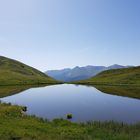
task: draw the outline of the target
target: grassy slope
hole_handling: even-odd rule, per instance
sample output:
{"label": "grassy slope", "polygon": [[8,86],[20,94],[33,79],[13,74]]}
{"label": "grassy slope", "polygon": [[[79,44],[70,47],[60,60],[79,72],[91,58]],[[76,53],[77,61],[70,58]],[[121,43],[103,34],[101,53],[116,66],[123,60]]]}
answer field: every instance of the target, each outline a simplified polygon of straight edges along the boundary
{"label": "grassy slope", "polygon": [[100,85],[140,85],[140,66],[138,67],[129,68],[121,69],[111,70],[105,71],[100,73],[94,77],[87,80],[79,81],[75,83],[83,84]]}
{"label": "grassy slope", "polygon": [[22,85],[33,84],[42,84],[49,83],[49,84],[53,83],[57,83],[56,81],[51,78],[47,76],[43,73],[31,67],[17,61],[4,57],[0,56],[0,85],[19,85],[24,84]]}
{"label": "grassy slope", "polygon": [[0,139],[5,140],[14,140],[14,139],[18,140],[22,139],[23,140],[32,140],[30,139],[39,140],[90,140],[139,140],[140,138],[140,122],[139,124],[131,125],[121,124],[110,122],[106,122],[102,123],[98,122],[93,123],[81,124],[72,123],[68,121],[64,120],[55,120],[52,122],[45,121],[36,117],[23,115],[21,111],[22,107],[17,106],[13,106],[6,104],[0,104]]}

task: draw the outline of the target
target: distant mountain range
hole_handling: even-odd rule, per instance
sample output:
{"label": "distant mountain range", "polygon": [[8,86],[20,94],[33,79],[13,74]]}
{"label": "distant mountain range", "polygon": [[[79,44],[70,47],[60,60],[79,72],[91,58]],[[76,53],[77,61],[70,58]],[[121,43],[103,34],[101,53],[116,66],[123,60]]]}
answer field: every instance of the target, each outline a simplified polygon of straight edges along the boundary
{"label": "distant mountain range", "polygon": [[104,66],[90,66],[80,67],[76,66],[76,67],[72,69],[68,68],[60,70],[51,70],[44,72],[48,75],[53,78],[57,80],[59,80],[67,82],[80,80],[84,80],[90,78],[103,71],[113,69],[119,69],[131,67],[133,66],[124,66],[116,64],[106,67]]}

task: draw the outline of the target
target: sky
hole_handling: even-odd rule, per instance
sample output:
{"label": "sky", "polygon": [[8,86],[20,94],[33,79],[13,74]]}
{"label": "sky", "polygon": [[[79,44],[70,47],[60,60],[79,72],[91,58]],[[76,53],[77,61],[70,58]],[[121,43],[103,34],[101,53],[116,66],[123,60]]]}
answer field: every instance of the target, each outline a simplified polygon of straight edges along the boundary
{"label": "sky", "polygon": [[92,65],[102,65],[106,66],[114,64],[129,65],[140,65],[140,0],[0,0],[0,55],[15,59],[43,71],[54,69],[60,69],[70,67]]}

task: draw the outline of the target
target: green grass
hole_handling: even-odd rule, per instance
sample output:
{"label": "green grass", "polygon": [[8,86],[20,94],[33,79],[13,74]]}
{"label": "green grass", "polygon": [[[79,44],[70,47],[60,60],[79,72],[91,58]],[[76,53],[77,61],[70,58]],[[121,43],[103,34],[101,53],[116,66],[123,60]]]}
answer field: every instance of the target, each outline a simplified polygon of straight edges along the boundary
{"label": "green grass", "polygon": [[98,85],[140,85],[140,65],[139,67],[135,67],[122,69],[118,69],[105,71],[98,74],[96,76],[86,80],[74,82],[77,83],[81,84]]}
{"label": "green grass", "polygon": [[10,59],[5,57],[0,56],[0,85],[28,85],[33,84],[31,85],[38,84],[51,84],[58,83],[57,81],[53,79],[41,72],[36,69],[19,62],[15,60]]}
{"label": "green grass", "polygon": [[0,103],[0,140],[15,140],[13,139],[22,140],[140,140],[140,123],[132,125],[122,124],[124,123],[106,122],[93,122],[95,123],[90,122],[85,124],[71,123],[72,122],[66,120],[58,119],[51,121],[52,122],[33,116],[28,116],[23,114],[22,111],[23,108],[19,106],[12,106],[9,104]]}

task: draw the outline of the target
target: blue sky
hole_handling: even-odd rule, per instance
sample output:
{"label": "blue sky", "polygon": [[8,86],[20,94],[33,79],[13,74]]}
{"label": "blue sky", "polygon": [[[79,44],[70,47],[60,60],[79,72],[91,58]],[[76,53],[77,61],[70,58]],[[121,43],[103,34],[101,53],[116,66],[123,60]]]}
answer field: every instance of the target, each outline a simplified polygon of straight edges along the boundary
{"label": "blue sky", "polygon": [[59,69],[68,67],[91,65],[105,65],[105,66],[113,64],[132,65],[140,65],[140,0],[11,0],[0,1],[0,54],[11,58],[16,59],[43,71],[50,69]]}

